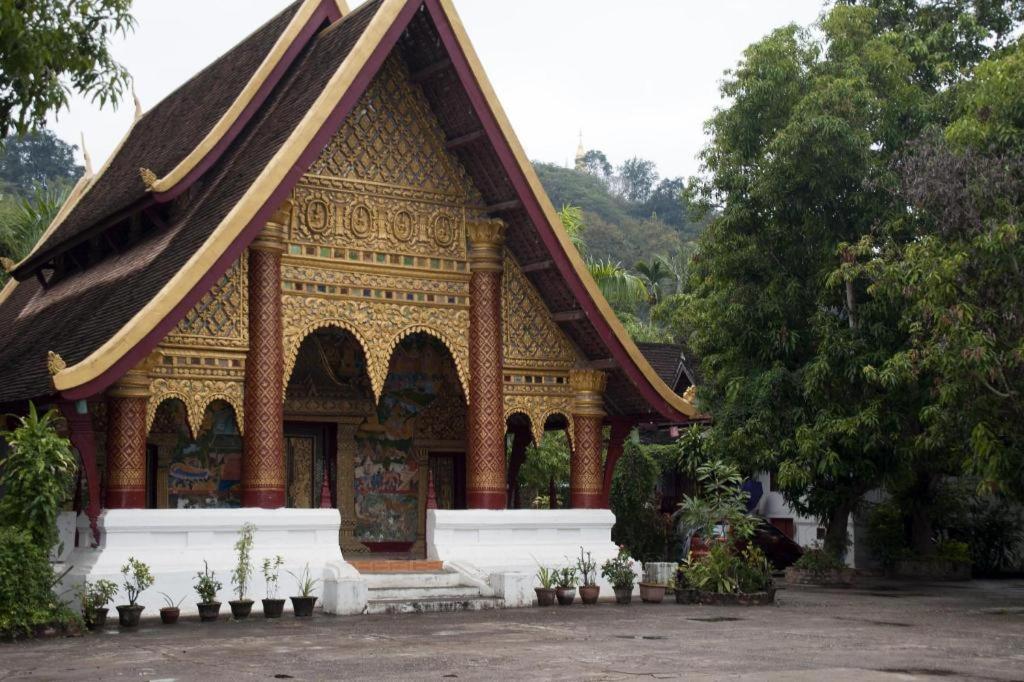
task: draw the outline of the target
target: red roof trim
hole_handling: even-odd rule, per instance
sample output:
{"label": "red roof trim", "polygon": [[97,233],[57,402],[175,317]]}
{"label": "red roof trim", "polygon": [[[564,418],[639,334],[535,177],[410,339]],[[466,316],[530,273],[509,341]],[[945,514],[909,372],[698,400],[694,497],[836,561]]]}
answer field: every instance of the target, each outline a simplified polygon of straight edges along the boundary
{"label": "red roof trim", "polygon": [[285,201],[294,186],[316,159],[366,90],[372,78],[384,63],[401,34],[420,6],[419,2],[412,0],[403,8],[335,108],[299,158],[276,189],[237,238],[198,282],[158,324],[138,343],[103,373],[89,382],[63,392],[62,396],[71,400],[88,398],[101,392],[142,361],[227,271],[256,237],[281,204]]}
{"label": "red roof trim", "polygon": [[317,33],[325,22],[332,23],[342,17],[335,0],[322,0],[282,57],[268,76],[247,106],[217,143],[191,171],[170,189],[162,192],[153,192],[152,197],[159,203],[166,203],[181,195],[207,172],[218,160],[229,146],[242,131],[270,95],[302,50]]}
{"label": "red roof trim", "polygon": [[649,404],[668,420],[685,421],[689,418],[674,408],[662,398],[637,366],[597,307],[572,264],[569,260],[530,187],[475,77],[444,10],[437,0],[424,0],[443,43],[465,90],[505,171],[560,272],[586,313],[587,317],[614,358]]}

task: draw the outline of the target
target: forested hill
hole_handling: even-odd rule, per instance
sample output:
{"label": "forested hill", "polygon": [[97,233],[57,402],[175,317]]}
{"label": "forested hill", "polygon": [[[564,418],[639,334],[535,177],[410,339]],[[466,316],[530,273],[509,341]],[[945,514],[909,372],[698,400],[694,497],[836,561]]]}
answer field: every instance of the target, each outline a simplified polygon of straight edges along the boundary
{"label": "forested hill", "polygon": [[614,172],[599,151],[590,151],[585,158],[600,160],[594,167],[581,171],[541,162],[534,162],[534,167],[556,210],[568,205],[579,206],[583,212],[586,245],[591,257],[600,260],[611,259],[631,269],[638,260],[648,260],[657,255],[671,257],[683,250],[684,244],[695,241],[703,226],[690,221],[681,195],[684,184],[682,178],[664,179],[660,181],[653,163],[640,159],[630,159]]}

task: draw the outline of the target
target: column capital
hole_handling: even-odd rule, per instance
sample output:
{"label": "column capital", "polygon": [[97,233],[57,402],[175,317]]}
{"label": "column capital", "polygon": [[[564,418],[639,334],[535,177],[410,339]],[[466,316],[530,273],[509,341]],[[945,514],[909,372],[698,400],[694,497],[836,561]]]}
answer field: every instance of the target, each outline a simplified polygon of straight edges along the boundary
{"label": "column capital", "polygon": [[274,214],[250,245],[251,249],[281,253],[285,252],[285,237],[291,224],[292,202],[286,201]]}
{"label": "column capital", "polygon": [[470,267],[472,271],[501,271],[503,267],[504,255],[503,251],[505,231],[505,223],[499,219],[492,218],[468,221],[467,228],[470,246],[469,251]]}
{"label": "column capital", "polygon": [[605,416],[603,397],[607,381],[607,376],[605,372],[599,370],[585,369],[570,369],[569,376],[569,383],[574,395],[574,405],[573,410],[574,414],[596,416]]}
{"label": "column capital", "polygon": [[147,373],[144,369],[136,368],[130,370],[108,389],[108,396],[118,398],[148,398],[150,394],[150,380]]}

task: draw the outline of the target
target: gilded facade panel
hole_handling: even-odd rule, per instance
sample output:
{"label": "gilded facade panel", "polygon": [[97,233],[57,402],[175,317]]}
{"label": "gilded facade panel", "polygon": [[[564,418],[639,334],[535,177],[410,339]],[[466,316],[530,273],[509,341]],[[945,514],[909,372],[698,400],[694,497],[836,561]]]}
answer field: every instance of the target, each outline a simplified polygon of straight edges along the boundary
{"label": "gilded facade panel", "polygon": [[230,348],[245,349],[248,344],[247,258],[243,254],[185,316],[164,340],[161,345],[208,348]]}
{"label": "gilded facade panel", "polygon": [[510,256],[506,256],[502,281],[502,302],[504,357],[504,368],[560,370],[566,371],[577,363],[578,357],[576,349],[565,334],[551,318],[550,313],[535,289]]}
{"label": "gilded facade panel", "polygon": [[217,400],[223,400],[232,406],[235,412],[240,434],[244,433],[243,385],[242,381],[195,378],[160,377],[153,380],[150,385],[150,396],[147,403],[146,426],[148,432],[151,428],[159,406],[165,400],[175,398],[181,400],[185,405],[190,430],[194,437],[198,435],[206,409],[209,404]]}

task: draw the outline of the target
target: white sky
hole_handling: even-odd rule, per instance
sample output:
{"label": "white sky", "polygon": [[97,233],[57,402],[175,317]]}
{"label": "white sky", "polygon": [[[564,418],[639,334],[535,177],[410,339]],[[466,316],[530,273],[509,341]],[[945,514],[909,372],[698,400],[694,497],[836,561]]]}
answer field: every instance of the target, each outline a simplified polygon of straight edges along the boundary
{"label": "white sky", "polygon": [[[704,143],[703,123],[720,103],[718,88],[724,70],[734,66],[746,46],[777,27],[793,21],[804,25],[817,19],[824,0],[489,0],[454,0],[468,33],[526,151],[532,159],[565,164],[573,159],[580,129],[587,149],[602,149],[614,165],[633,155],[655,160],[662,176],[691,175],[697,171],[696,155]],[[136,89],[144,108],[150,107],[285,6],[289,0],[136,0],[133,11],[138,23],[135,32],[114,44],[114,53],[135,78]],[[77,145],[82,131],[94,165],[98,169],[129,127],[134,112],[130,99],[118,111],[102,110],[87,100],[77,99],[50,124],[60,137]]]}

